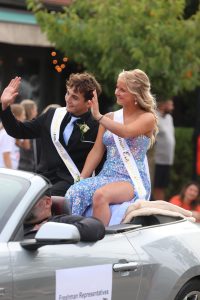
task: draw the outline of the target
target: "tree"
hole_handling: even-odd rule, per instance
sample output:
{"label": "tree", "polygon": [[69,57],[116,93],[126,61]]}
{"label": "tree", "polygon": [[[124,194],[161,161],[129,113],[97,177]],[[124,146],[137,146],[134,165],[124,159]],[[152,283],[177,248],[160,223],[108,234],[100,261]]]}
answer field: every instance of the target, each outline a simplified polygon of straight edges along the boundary
{"label": "tree", "polygon": [[200,83],[200,60],[199,56],[200,50],[200,9],[186,19],[184,18],[185,0],[108,0],[104,1],[100,0],[79,0],[73,1],[71,5],[58,12],[48,11],[46,7],[38,0],[27,0],[28,8],[33,11],[42,30],[46,33],[48,38],[55,46],[59,50],[65,54],[71,59],[99,77],[104,84],[104,89],[108,96],[113,89],[117,74],[124,69],[130,69],[139,68],[145,71],[150,77],[152,84],[152,89],[155,94],[160,94],[165,97],[176,95],[181,92],[194,89]]}

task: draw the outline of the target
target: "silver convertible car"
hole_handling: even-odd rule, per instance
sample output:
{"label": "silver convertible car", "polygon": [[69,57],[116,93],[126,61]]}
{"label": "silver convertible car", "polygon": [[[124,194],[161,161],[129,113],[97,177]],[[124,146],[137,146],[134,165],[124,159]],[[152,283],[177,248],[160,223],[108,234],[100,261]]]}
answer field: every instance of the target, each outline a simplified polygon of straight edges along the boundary
{"label": "silver convertible car", "polygon": [[21,171],[16,171],[5,169],[0,169],[0,300],[31,300],[70,300],[74,299],[95,300],[200,300],[200,226],[185,219],[157,215],[134,218],[130,224],[121,224],[106,228],[106,235],[102,240],[95,242],[80,242],[80,236],[76,227],[72,225],[48,222],[41,226],[34,239],[23,239],[23,222],[30,210],[49,187],[49,182],[44,178],[38,175]]}

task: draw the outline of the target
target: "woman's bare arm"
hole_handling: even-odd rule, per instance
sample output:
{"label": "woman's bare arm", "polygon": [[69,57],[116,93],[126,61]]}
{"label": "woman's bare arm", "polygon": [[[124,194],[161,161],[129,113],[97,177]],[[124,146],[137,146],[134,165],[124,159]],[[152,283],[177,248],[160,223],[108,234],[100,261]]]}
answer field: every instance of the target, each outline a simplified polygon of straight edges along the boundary
{"label": "woman's bare arm", "polygon": [[96,91],[94,91],[94,96],[90,102],[91,107],[91,111],[95,119],[99,121],[100,124],[113,133],[123,138],[127,138],[134,137],[141,135],[151,135],[153,130],[155,126],[156,121],[154,115],[150,112],[142,112],[137,118],[132,120],[132,121],[127,124],[122,124],[113,120],[106,115],[104,115],[100,114],[98,100]]}
{"label": "woman's bare arm", "polygon": [[93,171],[94,171],[101,161],[103,157],[105,151],[105,147],[102,141],[104,132],[105,132],[105,128],[104,127],[100,125],[99,128],[98,134],[94,145],[90,152],[89,153],[85,162],[83,169],[81,173],[81,177],[84,178],[90,177]]}

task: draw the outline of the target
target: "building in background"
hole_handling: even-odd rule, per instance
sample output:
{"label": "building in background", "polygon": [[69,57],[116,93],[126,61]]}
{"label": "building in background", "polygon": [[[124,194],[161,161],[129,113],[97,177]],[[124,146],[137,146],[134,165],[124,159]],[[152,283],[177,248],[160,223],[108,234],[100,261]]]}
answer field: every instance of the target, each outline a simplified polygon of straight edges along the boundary
{"label": "building in background", "polygon": [[[52,58],[51,54],[54,49],[53,47],[42,32],[36,22],[34,15],[26,9],[25,0],[0,0],[0,93],[2,90],[12,77],[17,75],[22,77],[22,84],[20,96],[17,101],[27,98],[35,100],[41,110],[48,104],[53,103],[64,104],[65,84],[66,77],[72,72],[77,70],[73,62],[68,62],[64,71],[60,73],[55,70],[55,67],[52,63]],[[45,2],[50,9],[58,10],[61,9],[61,5],[65,5],[69,4],[70,0],[46,0]]]}

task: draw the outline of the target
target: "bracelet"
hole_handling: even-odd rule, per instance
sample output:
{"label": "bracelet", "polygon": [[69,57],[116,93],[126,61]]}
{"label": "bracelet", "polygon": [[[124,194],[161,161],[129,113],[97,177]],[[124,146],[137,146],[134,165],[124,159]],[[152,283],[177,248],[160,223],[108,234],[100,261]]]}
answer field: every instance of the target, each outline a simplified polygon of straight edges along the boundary
{"label": "bracelet", "polygon": [[103,114],[97,121],[100,122],[100,121],[104,116]]}

